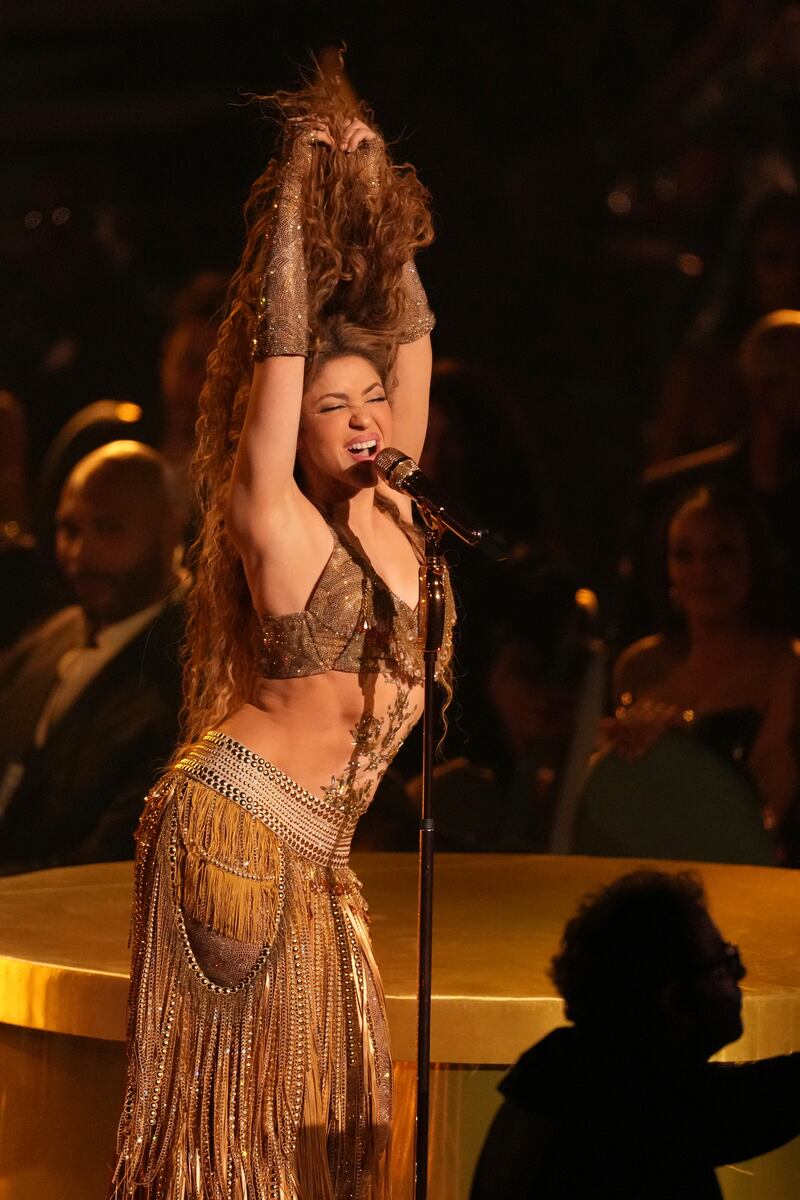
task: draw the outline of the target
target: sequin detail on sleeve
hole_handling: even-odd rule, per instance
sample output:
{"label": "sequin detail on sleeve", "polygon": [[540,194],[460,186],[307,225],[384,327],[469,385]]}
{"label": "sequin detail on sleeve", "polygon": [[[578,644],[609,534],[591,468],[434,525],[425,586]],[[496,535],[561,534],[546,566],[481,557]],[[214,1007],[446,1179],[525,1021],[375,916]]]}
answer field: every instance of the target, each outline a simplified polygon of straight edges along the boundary
{"label": "sequin detail on sleeve", "polygon": [[410,260],[403,265],[403,287],[405,302],[404,326],[399,335],[399,342],[410,343],[430,333],[435,325],[435,317],[429,306],[426,294],[414,262]]}
{"label": "sequin detail on sleeve", "polygon": [[308,348],[308,313],[307,278],[303,234],[303,187],[313,155],[310,131],[303,130],[294,140],[283,165],[268,232],[263,251],[263,271],[251,347],[253,360],[258,361],[270,356],[296,355],[306,356]]}

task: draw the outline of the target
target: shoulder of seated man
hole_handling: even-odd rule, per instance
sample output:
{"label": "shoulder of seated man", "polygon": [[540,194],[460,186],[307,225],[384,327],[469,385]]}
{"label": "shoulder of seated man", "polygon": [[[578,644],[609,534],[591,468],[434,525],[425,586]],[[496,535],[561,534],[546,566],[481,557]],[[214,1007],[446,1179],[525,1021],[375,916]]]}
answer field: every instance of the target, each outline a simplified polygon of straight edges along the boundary
{"label": "shoulder of seated man", "polygon": [[77,605],[70,605],[46,616],[25,632],[10,646],[0,653],[0,686],[9,682],[7,676],[11,677],[38,648],[63,639],[68,640],[70,633],[77,637],[82,633],[83,623],[82,609]]}

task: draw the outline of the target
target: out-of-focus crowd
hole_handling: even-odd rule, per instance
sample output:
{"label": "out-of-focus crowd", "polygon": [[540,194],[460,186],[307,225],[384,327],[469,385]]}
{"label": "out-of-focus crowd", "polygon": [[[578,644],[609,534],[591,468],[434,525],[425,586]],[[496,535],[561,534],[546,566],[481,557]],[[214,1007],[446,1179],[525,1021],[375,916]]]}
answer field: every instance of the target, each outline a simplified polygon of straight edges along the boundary
{"label": "out-of-focus crowd", "polygon": [[41,455],[36,472],[29,469],[27,407],[8,391],[2,394],[2,506],[0,510],[0,699],[3,717],[0,735],[0,871],[7,873],[62,864],[130,858],[143,795],[178,743],[181,700],[180,648],[184,626],[184,601],[190,580],[184,557],[192,532],[192,503],[188,467],[192,452],[198,399],[226,287],[226,279],[209,273],[196,276],[178,296],[159,356],[160,403],[149,413],[131,401],[98,399],[71,415]]}
{"label": "out-of-focus crowd", "polygon": [[[662,169],[640,148],[636,170],[609,175],[605,277],[623,292],[635,272],[631,303],[646,331],[648,403],[643,403],[616,457],[612,430],[588,451],[567,392],[548,414],[534,413],[505,377],[481,362],[442,356],[435,361],[428,440],[421,465],[453,503],[507,539],[510,559],[498,567],[451,546],[451,568],[460,606],[455,693],[435,775],[435,809],[440,849],[588,853],[800,865],[800,504],[800,149],[794,132],[800,70],[798,6],[782,5],[749,36],[745,8],[735,4],[673,57],[640,108],[642,138],[653,136]],[[226,276],[202,271],[180,288],[158,332],[133,297],[114,290],[85,247],[75,258],[39,255],[40,278],[25,266],[26,287],[2,336],[8,372],[0,402],[0,872],[131,856],[142,796],[179,739],[180,658],[193,526],[190,462],[199,394],[224,303]],[[420,740],[413,735],[394,764],[356,838],[360,848],[415,849]],[[125,363],[131,337],[153,345],[146,386]],[[576,295],[560,308],[562,325],[574,319],[575,306],[592,303],[600,338],[607,327],[604,299]],[[574,387],[600,402],[600,390],[574,372]],[[106,250],[123,259],[115,230],[105,229]],[[511,177],[514,212],[525,198]]]}

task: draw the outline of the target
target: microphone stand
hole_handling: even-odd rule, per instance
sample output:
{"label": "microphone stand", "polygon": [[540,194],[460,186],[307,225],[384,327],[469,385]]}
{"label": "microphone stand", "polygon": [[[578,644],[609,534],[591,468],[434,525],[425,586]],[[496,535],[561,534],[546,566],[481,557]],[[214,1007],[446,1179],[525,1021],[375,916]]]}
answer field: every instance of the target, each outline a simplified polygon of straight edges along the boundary
{"label": "microphone stand", "polygon": [[426,1200],[428,1180],[430,1070],[431,984],[434,853],[434,823],[432,809],[433,762],[440,715],[435,685],[436,665],[444,634],[446,564],[439,551],[443,527],[425,507],[418,506],[426,525],[424,565],[421,569],[420,603],[422,608],[421,619],[424,626],[424,691],[422,795],[419,846],[418,979],[417,1077],[414,1164],[414,1200]]}
{"label": "microphone stand", "polygon": [[424,565],[421,569],[420,590],[420,632],[424,631],[424,691],[422,804],[419,845],[420,849],[418,927],[418,995],[417,1076],[414,1164],[414,1200],[426,1200],[428,1179],[432,933],[433,902],[434,824],[432,812],[433,763],[439,716],[435,687],[436,665],[444,634],[446,564],[440,553],[440,540],[446,528],[467,544],[480,549],[493,561],[503,561],[507,556],[503,545],[485,529],[474,529],[455,517],[429,487],[417,464],[407,455],[393,447],[386,447],[377,454],[374,463],[377,474],[393,489],[409,496],[416,506],[426,526]]}

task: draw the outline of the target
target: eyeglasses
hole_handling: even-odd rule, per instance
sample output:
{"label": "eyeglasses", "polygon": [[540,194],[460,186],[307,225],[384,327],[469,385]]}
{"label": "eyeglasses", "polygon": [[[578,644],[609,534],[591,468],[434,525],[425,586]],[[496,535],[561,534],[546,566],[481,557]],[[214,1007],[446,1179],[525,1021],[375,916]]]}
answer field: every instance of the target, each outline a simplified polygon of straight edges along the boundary
{"label": "eyeglasses", "polygon": [[739,982],[746,974],[746,970],[743,964],[739,948],[735,943],[724,943],[718,955],[698,965],[693,974],[705,974],[718,969],[726,970],[734,981]]}

